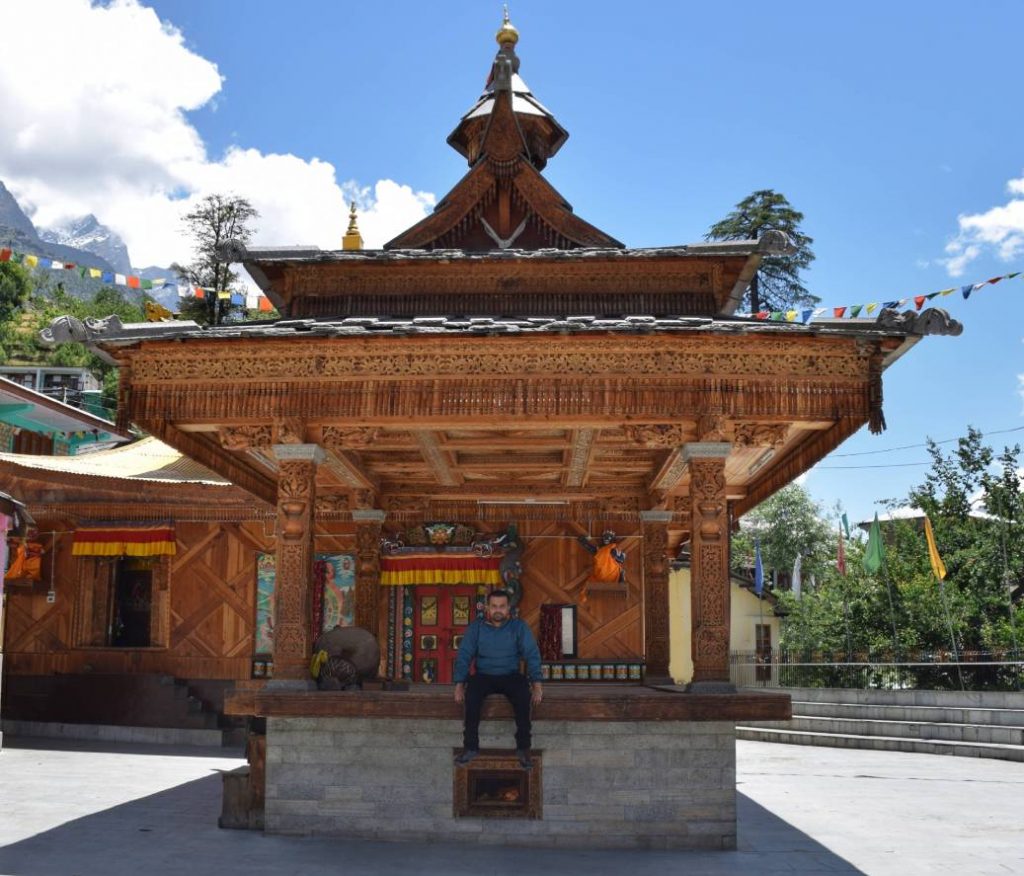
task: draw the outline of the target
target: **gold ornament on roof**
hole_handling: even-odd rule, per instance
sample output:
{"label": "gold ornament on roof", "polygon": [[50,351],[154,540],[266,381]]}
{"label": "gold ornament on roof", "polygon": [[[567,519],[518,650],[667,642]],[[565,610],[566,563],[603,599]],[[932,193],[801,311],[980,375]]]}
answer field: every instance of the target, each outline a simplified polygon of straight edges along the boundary
{"label": "gold ornament on roof", "polygon": [[342,246],[343,250],[358,250],[363,248],[363,240],[358,228],[357,221],[356,203],[353,201],[350,206],[349,223],[348,228],[342,240]]}
{"label": "gold ornament on roof", "polygon": [[502,46],[507,44],[515,46],[519,39],[519,31],[510,23],[508,8],[506,3],[504,10],[503,24],[496,34],[496,41]]}

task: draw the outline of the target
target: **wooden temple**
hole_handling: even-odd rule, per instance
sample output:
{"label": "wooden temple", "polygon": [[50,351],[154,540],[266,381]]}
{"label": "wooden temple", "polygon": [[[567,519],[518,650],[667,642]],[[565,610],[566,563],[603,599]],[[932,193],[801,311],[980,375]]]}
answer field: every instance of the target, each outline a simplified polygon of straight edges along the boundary
{"label": "wooden temple", "polygon": [[[273,511],[276,581],[271,680],[238,686],[228,710],[267,719],[266,829],[384,837],[399,800],[422,805],[422,816],[403,817],[401,836],[493,840],[599,846],[734,847],[734,722],[789,716],[788,695],[739,692],[729,683],[730,533],[740,515],[801,474],[865,424],[882,430],[882,373],[925,333],[956,334],[960,327],[940,311],[798,325],[733,316],[763,256],[788,252],[789,240],[773,232],[758,240],[631,249],[581,218],[541,173],[569,136],[520,78],[516,31],[506,19],[486,89],[448,138],[470,168],[430,215],[378,250],[363,249],[353,223],[343,249],[227,247],[284,316],[280,321],[203,327],[187,322],[134,325],[58,320],[48,337],[87,342],[121,366],[121,416],[248,493],[254,506]],[[496,819],[482,834],[481,819],[454,811],[451,753],[459,738],[459,712],[445,687],[458,635],[486,588],[511,583],[522,590],[518,610],[539,635],[553,606],[572,628],[571,647],[545,656],[563,681],[534,712],[545,783],[525,824]],[[413,682],[413,690],[315,691],[309,673],[318,597],[315,558],[325,537],[351,555],[353,622],[378,636],[382,677]],[[685,545],[691,560],[692,679],[669,689],[669,563]],[[625,555],[621,580],[591,583],[591,552],[607,532]],[[493,703],[493,746],[508,746],[507,710]],[[599,802],[600,783],[623,792]],[[604,760],[593,741],[609,741]]]}

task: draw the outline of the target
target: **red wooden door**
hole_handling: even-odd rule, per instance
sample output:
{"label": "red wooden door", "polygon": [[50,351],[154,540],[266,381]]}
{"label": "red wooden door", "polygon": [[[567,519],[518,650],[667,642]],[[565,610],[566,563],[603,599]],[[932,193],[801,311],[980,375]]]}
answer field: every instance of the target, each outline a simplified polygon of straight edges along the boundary
{"label": "red wooden door", "polygon": [[417,586],[414,590],[414,666],[413,681],[419,683],[451,683],[456,655],[464,630],[475,616],[476,587],[471,585],[461,586]]}

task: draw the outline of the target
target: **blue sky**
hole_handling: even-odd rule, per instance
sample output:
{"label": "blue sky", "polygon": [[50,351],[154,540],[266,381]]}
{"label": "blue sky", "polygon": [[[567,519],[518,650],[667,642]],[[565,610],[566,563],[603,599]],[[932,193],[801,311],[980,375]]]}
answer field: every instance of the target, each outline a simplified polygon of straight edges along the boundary
{"label": "blue sky", "polygon": [[[1024,3],[919,2],[840,4],[523,2],[511,4],[523,77],[571,134],[545,173],[582,216],[633,247],[693,242],[751,190],[774,187],[802,211],[817,257],[806,284],[830,306],[907,297],[1024,268],[1024,182],[1024,142],[1019,51],[1013,45],[1024,24]],[[0,60],[0,95],[16,107],[0,125],[0,175],[43,223],[90,210],[124,234],[139,265],[188,257],[172,230],[181,206],[208,189],[229,186],[254,199],[264,215],[260,242],[335,245],[344,225],[344,199],[356,194],[365,213],[364,229],[376,244],[415,219],[455,183],[466,165],[443,140],[479,94],[493,56],[502,6],[485,2],[368,3],[250,0],[124,0],[96,9],[85,0],[26,0],[5,5],[19,26],[44,26],[50,41],[69,40],[33,79]],[[840,457],[961,436],[970,423],[988,432],[1024,428],[1021,391],[1024,283],[1021,279],[941,301],[965,327],[960,338],[927,338],[885,374],[887,433],[855,435],[807,477],[805,487],[827,507],[840,499],[853,518],[870,516],[877,500],[899,498],[926,472],[924,448]],[[1024,434],[992,435],[998,448]]]}

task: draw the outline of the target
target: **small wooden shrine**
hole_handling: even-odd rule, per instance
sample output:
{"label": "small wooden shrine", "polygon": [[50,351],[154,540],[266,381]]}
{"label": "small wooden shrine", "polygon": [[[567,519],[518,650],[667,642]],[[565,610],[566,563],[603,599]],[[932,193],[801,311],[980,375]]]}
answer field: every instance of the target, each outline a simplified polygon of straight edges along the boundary
{"label": "small wooden shrine", "polygon": [[[568,135],[519,77],[518,34],[507,20],[484,92],[447,140],[470,168],[434,212],[379,250],[358,249],[358,232],[346,234],[346,248],[225,248],[242,263],[285,318],[278,321],[205,328],[184,322],[120,326],[117,322],[54,324],[51,340],[76,339],[100,348],[120,365],[123,416],[277,509],[273,682],[230,700],[234,712],[268,718],[267,829],[380,836],[389,798],[365,796],[350,812],[332,790],[332,806],[315,811],[327,788],[365,786],[401,795],[421,781],[425,813],[404,826],[403,836],[481,836],[479,822],[442,815],[460,713],[444,690],[361,694],[308,692],[318,531],[350,538],[354,577],[354,623],[375,633],[383,645],[382,671],[396,679],[440,683],[480,587],[512,584],[521,593],[518,610],[544,640],[542,623],[557,606],[561,653],[585,680],[633,682],[633,688],[565,686],[536,709],[536,721],[580,731],[650,734],[647,722],[665,724],[648,746],[633,745],[639,760],[595,771],[614,784],[621,772],[642,785],[664,815],[647,823],[572,806],[572,784],[587,782],[570,733],[538,733],[545,746],[543,808],[575,821],[584,845],[730,846],[736,842],[732,741],[736,719],[788,717],[788,696],[739,693],[729,684],[729,539],[736,518],[823,458],[863,425],[882,430],[882,373],[925,333],[956,333],[959,327],[940,312],[781,325],[732,316],[764,255],[789,251],[785,237],[632,250],[579,217],[540,173]],[[690,555],[693,676],[684,694],[650,689],[669,680],[668,563],[687,542]],[[563,843],[568,831],[541,816],[507,831],[507,842]],[[621,578],[592,583],[593,551],[612,544],[623,557]],[[705,806],[678,802],[679,783],[695,789],[712,772]],[[314,770],[293,751],[327,735]],[[376,735],[377,746],[346,745],[346,733]],[[417,738],[416,780],[402,752]]]}

